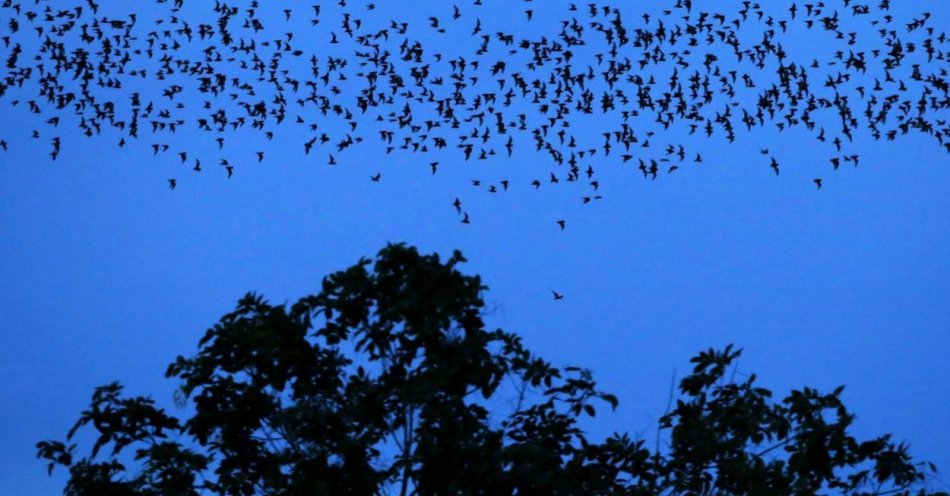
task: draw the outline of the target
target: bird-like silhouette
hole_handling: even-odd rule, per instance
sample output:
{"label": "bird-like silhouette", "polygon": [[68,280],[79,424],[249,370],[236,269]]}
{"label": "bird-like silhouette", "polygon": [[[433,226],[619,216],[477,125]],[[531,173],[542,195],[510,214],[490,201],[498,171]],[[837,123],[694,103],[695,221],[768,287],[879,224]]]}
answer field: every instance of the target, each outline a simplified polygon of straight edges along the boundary
{"label": "bird-like silhouette", "polygon": [[[828,150],[835,171],[843,162],[859,165],[858,136],[891,142],[913,133],[928,137],[944,153],[950,153],[948,57],[950,40],[941,21],[927,12],[911,15],[895,11],[887,0],[865,4],[841,0],[808,3],[741,1],[733,8],[725,3],[695,8],[691,0],[667,0],[657,4],[531,3],[515,26],[480,15],[483,9],[512,7],[501,0],[476,0],[464,7],[446,3],[414,4],[422,23],[386,17],[370,2],[318,3],[303,11],[281,2],[251,2],[247,9],[220,2],[196,3],[186,12],[181,1],[155,0],[146,13],[122,5],[101,14],[97,0],[69,8],[10,0],[0,4],[6,32],[2,38],[6,70],[0,80],[0,98],[45,130],[73,124],[84,137],[118,136],[119,147],[144,139],[157,161],[173,146],[180,166],[212,149],[223,155],[258,141],[278,143],[299,139],[281,155],[325,149],[333,166],[356,147],[377,144],[380,152],[419,155],[435,175],[441,157],[452,153],[465,162],[514,157],[516,147],[531,152],[532,175],[562,187],[602,184],[601,164],[634,162],[644,179],[659,180],[661,171],[685,173],[705,158],[685,140],[657,148],[649,143],[678,129],[699,139],[737,142],[741,134],[764,130],[772,134],[799,129],[812,136],[816,150]],[[786,49],[804,36],[822,40],[811,54]],[[494,192],[507,191],[512,175],[484,180]],[[784,158],[759,145],[776,175]],[[54,137],[49,154],[54,161],[61,156],[60,136]],[[274,158],[269,149],[252,148],[259,163]],[[36,140],[41,129],[23,126]],[[202,139],[216,144],[199,149]],[[229,179],[236,166],[226,164]]]}

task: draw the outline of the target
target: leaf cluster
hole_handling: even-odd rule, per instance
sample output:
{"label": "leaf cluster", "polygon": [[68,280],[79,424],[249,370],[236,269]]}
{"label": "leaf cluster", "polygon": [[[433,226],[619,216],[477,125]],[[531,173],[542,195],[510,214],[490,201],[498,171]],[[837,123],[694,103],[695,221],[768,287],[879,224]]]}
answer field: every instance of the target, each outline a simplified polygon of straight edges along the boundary
{"label": "leaf cluster", "polygon": [[[118,382],[95,389],[91,404],[66,436],[69,443],[78,429],[91,426],[98,436],[88,456],[77,457],[75,444],[47,440],[37,444],[39,457],[70,470],[65,495],[134,495],[461,494],[669,494],[778,495],[851,494],[943,495],[919,489],[926,476],[920,464],[913,463],[904,444],[894,445],[887,436],[860,443],[846,431],[854,418],[840,402],[841,387],[828,395],[806,388],[774,403],[768,390],[754,386],[754,375],[739,383],[723,380],[740,350],[710,350],[695,356],[693,373],[680,382],[680,400],[659,422],[666,444],[650,451],[644,442],[619,433],[599,442],[587,438],[580,420],[596,416],[598,403],[616,409],[619,399],[598,389],[590,371],[575,367],[557,368],[527,350],[517,335],[484,327],[483,282],[456,269],[465,259],[457,250],[446,262],[401,244],[390,244],[375,257],[323,278],[321,291],[289,305],[273,305],[257,294],[248,294],[200,339],[197,353],[191,358],[180,356],[168,367],[166,376],[180,381],[180,403],[191,415],[181,421],[145,397],[123,398]],[[513,406],[505,415],[492,406],[507,392],[514,394]]]}

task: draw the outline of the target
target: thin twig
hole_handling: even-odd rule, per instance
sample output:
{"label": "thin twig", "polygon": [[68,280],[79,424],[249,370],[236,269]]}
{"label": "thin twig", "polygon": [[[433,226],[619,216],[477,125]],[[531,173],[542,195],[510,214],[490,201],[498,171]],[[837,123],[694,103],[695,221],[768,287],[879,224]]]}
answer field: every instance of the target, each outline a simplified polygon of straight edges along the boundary
{"label": "thin twig", "polygon": [[[674,368],[671,378],[667,404],[661,419],[667,415],[670,411],[672,404],[675,386],[676,376],[676,369]],[[655,453],[659,453],[660,436],[661,430],[661,426],[658,424],[657,428],[655,444]]]}

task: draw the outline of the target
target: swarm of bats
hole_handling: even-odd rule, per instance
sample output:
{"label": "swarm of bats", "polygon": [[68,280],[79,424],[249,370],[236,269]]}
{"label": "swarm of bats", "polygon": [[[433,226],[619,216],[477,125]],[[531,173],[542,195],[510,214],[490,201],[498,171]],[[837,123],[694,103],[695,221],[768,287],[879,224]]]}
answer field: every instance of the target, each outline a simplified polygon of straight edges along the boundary
{"label": "swarm of bats", "polygon": [[[335,166],[352,147],[374,143],[384,153],[403,152],[433,155],[425,161],[436,174],[439,154],[456,153],[466,162],[511,157],[518,146],[541,157],[529,186],[575,183],[585,187],[584,204],[602,198],[595,166],[617,163],[650,180],[702,162],[702,154],[665,135],[734,141],[737,134],[759,128],[779,132],[801,127],[828,151],[827,170],[860,163],[852,143],[859,133],[888,142],[913,132],[931,137],[943,154],[949,152],[947,34],[925,13],[899,20],[886,1],[833,0],[808,3],[702,2],[717,11],[701,10],[689,0],[658,2],[536,3],[525,0],[517,21],[506,30],[492,25],[484,0],[463,4],[413,2],[425,15],[411,21],[381,15],[375,4],[345,0],[307,5],[289,1],[154,2],[148,17],[132,4],[86,0],[1,0],[0,21],[6,28],[0,47],[4,67],[0,81],[0,102],[24,106],[29,113],[43,115],[31,137],[49,141],[52,160],[60,156],[62,143],[56,129],[68,122],[89,137],[113,137],[121,147],[133,140],[147,140],[153,156],[171,152],[189,171],[204,172],[199,154],[187,148],[205,136],[219,156],[204,158],[229,179],[247,164],[265,161],[263,149],[245,157],[229,154],[228,145],[253,132],[269,140],[296,127],[301,155]],[[803,37],[820,42],[822,54],[802,54],[795,50]],[[494,194],[509,190],[507,178],[484,185],[478,178],[471,184]],[[781,175],[780,158],[763,148],[761,163]],[[453,205],[465,224],[470,221],[457,197]],[[14,144],[12,137],[3,137],[0,153]],[[373,183],[381,180],[380,171],[366,172]],[[181,177],[167,181],[171,189],[183,183]]]}

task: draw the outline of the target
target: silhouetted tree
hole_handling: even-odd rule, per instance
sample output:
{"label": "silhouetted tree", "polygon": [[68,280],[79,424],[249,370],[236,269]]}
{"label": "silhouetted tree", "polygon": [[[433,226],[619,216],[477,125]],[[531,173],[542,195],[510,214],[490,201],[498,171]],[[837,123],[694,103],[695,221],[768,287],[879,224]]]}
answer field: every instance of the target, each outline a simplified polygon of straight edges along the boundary
{"label": "silhouetted tree", "polygon": [[[323,279],[321,291],[290,306],[272,304],[250,293],[201,338],[196,356],[176,358],[166,375],[181,380],[180,403],[190,402],[188,419],[175,418],[147,397],[125,397],[118,382],[96,388],[90,405],[66,436],[68,442],[81,427],[92,426],[97,437],[88,456],[77,457],[74,444],[46,440],[37,444],[40,457],[70,470],[65,495],[130,495],[465,494],[806,495],[819,494],[880,495],[940,494],[920,488],[925,476],[923,464],[912,462],[905,444],[893,444],[887,436],[860,442],[847,432],[853,418],[840,400],[841,387],[826,395],[806,387],[778,401],[751,376],[739,383],[726,380],[727,371],[741,352],[730,347],[698,353],[692,373],[680,381],[677,404],[659,421],[663,442],[651,452],[644,441],[617,433],[600,443],[587,438],[580,426],[581,416],[595,416],[599,402],[616,408],[617,398],[598,389],[589,371],[574,367],[560,369],[527,351],[516,334],[484,328],[481,278],[461,274],[455,267],[466,259],[457,251],[446,262],[403,245],[388,245],[372,264],[368,259]],[[510,414],[500,415],[497,399],[509,390],[514,394]]]}

